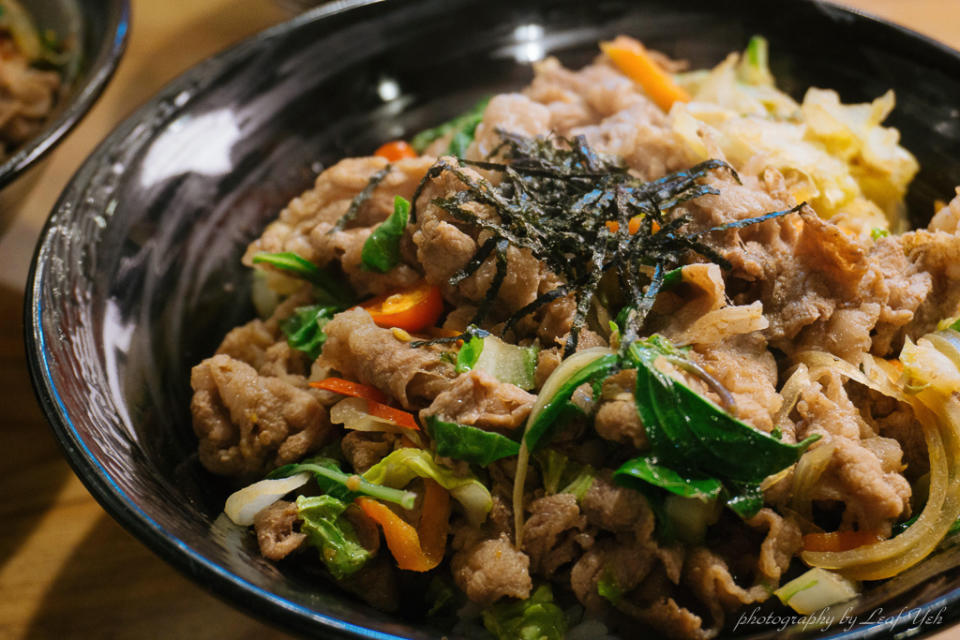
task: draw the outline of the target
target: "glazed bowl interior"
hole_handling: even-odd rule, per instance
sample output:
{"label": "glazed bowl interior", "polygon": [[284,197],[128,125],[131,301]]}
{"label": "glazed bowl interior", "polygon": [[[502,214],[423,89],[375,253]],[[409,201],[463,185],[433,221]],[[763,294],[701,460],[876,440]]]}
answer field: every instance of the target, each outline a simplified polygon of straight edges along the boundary
{"label": "glazed bowl interior", "polygon": [[[225,522],[220,513],[228,487],[202,470],[197,461],[189,411],[191,366],[211,354],[227,330],[252,317],[248,271],[239,264],[242,251],[289,199],[308,187],[319,170],[346,156],[366,155],[384,141],[405,136],[457,114],[485,95],[521,87],[531,79],[531,61],[553,54],[575,68],[595,57],[597,41],[625,32],[695,67],[714,65],[757,33],[769,39],[772,68],[780,86],[799,99],[808,85],[836,88],[845,102],[870,100],[893,87],[899,104],[890,120],[923,167],[908,195],[911,213],[918,223],[929,217],[935,199],[948,200],[960,178],[960,54],[904,30],[827,5],[810,2],[781,2],[776,12],[757,10],[757,3],[553,0],[527,3],[468,0],[358,0],[330,4],[254,38],[188,72],[122,124],[85,163],[62,196],[40,241],[28,286],[27,340],[32,374],[40,400],[75,470],[108,511],[154,550],[201,583],[250,611],[306,633],[435,639],[442,634],[419,621],[375,611],[316,576],[281,569],[260,557],[252,537]],[[955,575],[925,596],[922,605],[956,610]],[[856,633],[877,633],[868,625]]]}
{"label": "glazed bowl interior", "polygon": [[61,69],[62,84],[55,106],[44,127],[33,137],[0,159],[0,187],[9,184],[59,143],[92,106],[104,88],[119,62],[126,42],[129,23],[129,0],[33,0],[22,3],[31,13],[39,30],[52,32],[58,41],[66,43],[67,59]]}

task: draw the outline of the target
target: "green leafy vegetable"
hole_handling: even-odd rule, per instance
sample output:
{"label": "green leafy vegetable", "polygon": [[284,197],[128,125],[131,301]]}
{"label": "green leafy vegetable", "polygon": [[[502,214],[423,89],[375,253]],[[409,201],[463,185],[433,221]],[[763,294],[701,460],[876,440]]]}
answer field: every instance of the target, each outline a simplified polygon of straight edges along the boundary
{"label": "green leafy vegetable", "polygon": [[460,157],[464,155],[467,148],[473,141],[476,128],[482,120],[483,114],[489,101],[487,96],[474,105],[470,110],[455,118],[436,127],[420,132],[411,139],[411,145],[417,153],[422,153],[432,142],[453,132],[453,136],[447,150],[448,154]]}
{"label": "green leafy vegetable", "polygon": [[710,500],[716,498],[720,493],[723,487],[719,480],[713,477],[688,474],[683,474],[671,468],[658,464],[654,456],[637,457],[626,462],[614,473],[614,478],[622,484],[629,485],[631,480],[638,480],[648,484],[662,488],[673,494],[687,498],[696,498],[702,500]]}
{"label": "green leafy vegetable", "polygon": [[510,344],[482,330],[471,328],[472,337],[462,345],[458,353],[456,367],[457,374],[474,369],[485,371],[502,382],[513,384],[527,391],[535,387],[535,374],[539,351],[537,346],[524,347]]}
{"label": "green leafy vegetable", "polygon": [[318,549],[321,559],[335,579],[340,580],[356,572],[371,558],[371,554],[360,543],[352,524],[342,515],[348,505],[329,495],[311,497],[299,496],[296,502],[299,517],[303,520],[300,531],[306,535],[309,543]]}
{"label": "green leafy vegetable", "polygon": [[527,428],[524,437],[527,446],[531,452],[536,451],[538,447],[547,444],[556,432],[562,421],[559,419],[571,404],[570,400],[575,390],[584,383],[591,383],[600,378],[606,377],[619,366],[619,357],[615,354],[608,354],[596,359],[572,374],[560,386],[557,392],[553,394]]}
{"label": "green leafy vegetable", "polygon": [[572,494],[580,501],[592,485],[597,472],[593,467],[572,461],[565,455],[553,449],[546,449],[537,453],[535,458],[539,464],[544,488],[547,494],[568,493]]}
{"label": "green leafy vegetable", "polygon": [[878,240],[878,239],[890,236],[890,231],[885,229],[875,227],[871,229],[870,235],[872,240]]}
{"label": "green leafy vegetable", "polygon": [[755,515],[763,507],[763,495],[758,484],[749,483],[741,485],[734,483],[727,483],[733,488],[729,496],[726,501],[726,505],[743,519],[748,519]]}
{"label": "green leafy vegetable", "polygon": [[435,416],[429,416],[426,421],[426,430],[435,443],[437,455],[466,461],[470,463],[485,466],[499,459],[517,455],[520,447],[519,442],[512,440],[501,434],[484,430],[471,426],[443,421]]}
{"label": "green leafy vegetable", "polygon": [[400,256],[400,243],[409,218],[410,202],[400,196],[395,196],[393,213],[383,222],[375,228],[362,247],[361,256],[362,265],[368,269],[382,273],[386,273],[398,264]]}
{"label": "green leafy vegetable", "polygon": [[280,326],[290,347],[306,353],[311,360],[316,360],[321,353],[326,337],[324,327],[341,308],[319,305],[311,305],[297,308],[292,315],[283,321]]}
{"label": "green leafy vegetable", "polygon": [[618,482],[632,486],[638,481],[683,497],[714,498],[724,489],[727,505],[741,517],[749,518],[762,507],[762,494],[759,489],[759,482],[796,462],[805,449],[819,437],[814,435],[798,444],[786,443],[744,423],[658,368],[655,363],[661,358],[681,364],[685,354],[664,338],[655,335],[648,339],[635,341],[628,347],[628,358],[637,368],[635,395],[636,405],[651,444],[652,454],[625,462],[613,475]]}
{"label": "green leafy vegetable", "polygon": [[500,640],[563,640],[567,629],[567,623],[562,610],[553,601],[553,596],[549,585],[542,585],[535,590],[528,599],[519,601],[498,603],[486,609],[482,614],[484,627]]}
{"label": "green leafy vegetable", "polygon": [[272,253],[262,252],[254,255],[252,259],[253,264],[265,264],[285,272],[294,277],[310,282],[318,289],[316,297],[322,302],[344,308],[352,303],[353,295],[349,288],[315,265],[297,254],[292,252],[284,252]]}
{"label": "green leafy vegetable", "polygon": [[461,504],[469,521],[476,527],[484,521],[492,506],[492,497],[488,489],[473,476],[456,476],[452,470],[438,464],[429,451],[412,448],[401,448],[390,453],[363,474],[364,480],[381,486],[403,488],[416,477],[431,478],[450,492],[451,496]]}
{"label": "green leafy vegetable", "polygon": [[372,483],[357,475],[344,473],[335,460],[329,458],[315,457],[299,463],[285,465],[274,470],[266,477],[271,478],[282,478],[306,471],[313,474],[316,482],[322,492],[345,502],[352,502],[358,495],[366,495],[376,499],[397,504],[406,509],[413,508],[417,494]]}
{"label": "green leafy vegetable", "polygon": [[743,483],[756,483],[794,463],[810,444],[820,438],[816,434],[797,444],[783,442],[737,419],[681,382],[662,372],[654,364],[662,356],[677,357],[677,349],[661,336],[654,337],[634,342],[629,349],[629,356],[637,368],[636,402],[655,453],[661,464],[677,469],[686,469]]}

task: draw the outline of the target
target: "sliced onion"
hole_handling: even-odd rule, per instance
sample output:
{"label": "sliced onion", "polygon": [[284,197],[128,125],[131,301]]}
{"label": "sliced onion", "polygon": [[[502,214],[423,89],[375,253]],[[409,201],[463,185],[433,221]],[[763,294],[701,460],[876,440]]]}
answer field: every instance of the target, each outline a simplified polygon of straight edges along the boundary
{"label": "sliced onion", "polygon": [[330,408],[330,421],[334,424],[343,424],[344,428],[357,431],[372,432],[383,432],[401,434],[410,440],[419,447],[424,444],[418,432],[403,427],[389,420],[375,416],[369,413],[366,399],[354,397],[346,397]]}
{"label": "sliced onion", "polygon": [[887,376],[878,375],[869,377],[857,367],[842,359],[829,353],[820,351],[808,351],[798,354],[797,360],[807,365],[809,369],[809,376],[812,381],[817,381],[830,371],[835,371],[848,378],[882,394],[898,400],[905,401],[906,397],[902,390]]}
{"label": "sliced onion", "polygon": [[811,508],[812,496],[820,479],[831,461],[835,448],[834,443],[825,443],[811,448],[803,454],[797,463],[793,481],[791,507],[807,520],[812,520]]}
{"label": "sliced onion", "polygon": [[557,393],[563,385],[577,372],[601,357],[614,353],[611,349],[604,347],[594,347],[579,351],[565,359],[551,374],[543,384],[526,423],[517,462],[512,496],[514,516],[516,548],[520,549],[522,545],[522,533],[524,517],[523,510],[523,494],[529,463],[529,451],[526,444],[526,432],[534,423],[537,417],[544,407]]}
{"label": "sliced onion", "polygon": [[225,504],[224,511],[228,518],[236,524],[243,526],[253,525],[256,514],[273,504],[287,494],[307,483],[311,477],[311,473],[304,472],[284,478],[261,480],[235,492],[228,497]]}
{"label": "sliced onion", "polygon": [[808,367],[804,364],[800,363],[784,384],[780,392],[783,402],[774,419],[774,425],[778,426],[784,422],[792,411],[804,390],[811,384]]}

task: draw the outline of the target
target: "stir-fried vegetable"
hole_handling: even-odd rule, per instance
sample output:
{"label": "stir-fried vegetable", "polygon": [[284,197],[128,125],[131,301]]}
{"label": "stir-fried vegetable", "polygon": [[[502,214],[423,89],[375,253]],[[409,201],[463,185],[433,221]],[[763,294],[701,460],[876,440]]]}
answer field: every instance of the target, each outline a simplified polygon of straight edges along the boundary
{"label": "stir-fried vegetable", "polygon": [[429,416],[426,421],[426,430],[435,443],[437,455],[465,461],[474,464],[485,466],[499,459],[517,455],[520,446],[518,442],[498,433],[484,430],[471,426],[444,421],[435,416]]}
{"label": "stir-fried vegetable", "polygon": [[450,513],[449,495],[445,489],[428,477],[425,482],[425,491],[419,528],[415,529],[387,507],[373,500],[361,497],[357,499],[357,503],[363,512],[382,528],[387,545],[401,569],[419,572],[429,571],[437,566],[443,559]]}
{"label": "stir-fried vegetable", "polygon": [[381,391],[375,387],[335,377],[329,377],[319,381],[313,381],[309,383],[311,387],[321,389],[348,396],[355,397],[382,403],[388,403],[388,397]]}
{"label": "stir-fried vegetable", "polygon": [[808,615],[835,604],[847,601],[857,596],[859,591],[857,584],[836,573],[818,568],[814,568],[777,589],[774,593],[783,603],[791,607],[800,614]]}
{"label": "stir-fried vegetable", "polygon": [[420,331],[435,324],[443,311],[443,298],[439,287],[424,282],[389,295],[377,297],[364,302],[361,306],[369,312],[374,322],[379,326],[388,328],[395,327],[411,332]]}
{"label": "stir-fried vegetable", "polygon": [[362,265],[368,269],[382,273],[386,273],[398,264],[400,259],[400,243],[409,218],[410,202],[400,196],[395,196],[393,213],[383,222],[377,226],[364,243],[361,252]]}
{"label": "stir-fried vegetable", "polygon": [[476,128],[482,120],[489,98],[483,98],[466,112],[452,120],[430,129],[420,132],[411,139],[411,146],[420,154],[434,141],[452,133],[451,141],[446,150],[447,154],[462,157],[474,138]]}
{"label": "stir-fried vegetable", "polygon": [[488,489],[472,475],[458,476],[451,470],[438,464],[429,452],[421,449],[401,448],[392,452],[363,474],[363,480],[387,487],[404,487],[416,477],[431,479],[450,492],[451,496],[460,503],[467,518],[473,526],[478,526],[484,521],[492,506],[492,497]]}
{"label": "stir-fried vegetable", "polygon": [[253,264],[262,264],[271,266],[297,278],[310,282],[316,287],[315,296],[318,303],[343,308],[348,307],[353,297],[352,292],[345,285],[317,266],[293,252],[286,252],[272,253],[262,252],[254,255],[252,259]]}
{"label": "stir-fried vegetable", "polygon": [[811,533],[803,536],[803,550],[808,551],[845,551],[883,540],[883,536],[871,531],[861,531],[846,530],[823,533]]}
{"label": "stir-fried vegetable", "polygon": [[527,600],[497,603],[483,611],[483,622],[486,629],[500,640],[563,640],[567,629],[567,623],[563,612],[553,601],[553,594],[549,585],[540,585]]}
{"label": "stir-fried vegetable", "polygon": [[618,36],[614,41],[600,43],[601,49],[624,74],[641,86],[656,104],[665,111],[669,111],[674,102],[689,102],[691,98],[688,92],[675,83],[668,73],[652,58],[640,42],[626,36]]}
{"label": "stir-fried vegetable", "polygon": [[535,385],[535,372],[540,348],[533,346],[525,347],[509,344],[498,338],[489,334],[476,332],[459,350],[455,368],[459,373],[473,369],[485,371],[502,382],[513,384],[525,390],[533,389]]}
{"label": "stir-fried vegetable", "polygon": [[[636,341],[629,346],[628,356],[637,369],[635,397],[637,408],[651,444],[651,454],[624,463],[614,475],[619,482],[640,480],[683,497],[695,497],[706,500],[716,497],[722,484],[728,495],[727,504],[742,517],[752,516],[763,504],[758,486],[764,479],[795,463],[806,448],[820,436],[813,436],[798,444],[786,443],[739,420],[660,369],[657,363],[664,361],[683,368],[684,355],[662,337],[654,336],[649,339]],[[741,455],[750,450],[751,456]]]}
{"label": "stir-fried vegetable", "polygon": [[380,500],[397,504],[406,509],[413,509],[417,495],[409,491],[404,491],[375,483],[355,474],[348,474],[341,471],[337,462],[329,458],[315,457],[299,463],[286,465],[276,469],[268,475],[268,479],[283,478],[305,472],[311,473],[323,493],[347,502],[364,495]]}
{"label": "stir-fried vegetable", "polygon": [[343,514],[347,507],[344,502],[328,495],[310,497],[300,496],[296,502],[299,517],[302,521],[300,531],[306,535],[308,542],[318,550],[321,559],[335,579],[341,580],[361,569],[371,557],[370,552],[362,546],[352,525]]}
{"label": "stir-fried vegetable", "polygon": [[420,430],[412,414],[375,401],[357,397],[343,399],[332,407],[330,411],[330,421],[335,424],[342,424],[348,429],[362,431],[379,431],[395,433],[402,433],[409,436],[413,436],[412,432]]}
{"label": "stir-fried vegetable", "polygon": [[329,320],[341,309],[337,307],[318,305],[311,305],[297,308],[292,315],[281,322],[281,329],[287,338],[287,342],[292,348],[304,352],[312,361],[317,359],[322,351],[322,347],[326,340],[326,335],[323,329]]}
{"label": "stir-fried vegetable", "polygon": [[279,500],[287,494],[305,485],[310,479],[310,473],[302,472],[280,478],[262,480],[247,486],[235,492],[228,497],[224,507],[224,511],[228,518],[236,524],[243,526],[251,526],[257,513]]}
{"label": "stir-fried vegetable", "polygon": [[597,471],[590,466],[572,461],[566,456],[553,449],[546,449],[537,453],[535,458],[541,468],[541,476],[545,491],[547,495],[553,495],[559,493],[569,493],[573,495],[580,501],[592,485]]}

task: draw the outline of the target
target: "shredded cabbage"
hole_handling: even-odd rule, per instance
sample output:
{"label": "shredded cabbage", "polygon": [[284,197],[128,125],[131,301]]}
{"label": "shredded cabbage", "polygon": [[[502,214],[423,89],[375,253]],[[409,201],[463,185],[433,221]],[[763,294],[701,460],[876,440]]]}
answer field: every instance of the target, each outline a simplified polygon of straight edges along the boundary
{"label": "shredded cabbage", "polygon": [[694,161],[722,155],[738,169],[755,175],[770,167],[782,172],[797,202],[808,201],[820,215],[859,235],[869,235],[873,229],[904,231],[908,225],[903,201],[907,186],[920,167],[914,157],[899,144],[899,131],[881,125],[896,103],[892,90],[870,103],[844,105],[835,91],[810,88],[800,104],[776,88],[766,63],[766,45],[758,56],[753,40],[746,56],[732,54],[712,70],[680,75],[677,80],[694,98],[688,103],[676,103],[670,112],[674,132],[685,142]]}

